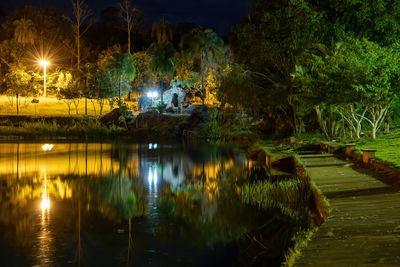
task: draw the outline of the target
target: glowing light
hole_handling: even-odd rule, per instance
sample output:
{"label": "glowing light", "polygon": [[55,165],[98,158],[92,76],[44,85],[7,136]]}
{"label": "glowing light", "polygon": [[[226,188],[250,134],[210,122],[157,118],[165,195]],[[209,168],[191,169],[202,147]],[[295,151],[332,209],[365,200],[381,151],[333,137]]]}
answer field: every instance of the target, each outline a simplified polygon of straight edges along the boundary
{"label": "glowing light", "polygon": [[54,146],[53,144],[46,144],[42,146],[42,150],[45,151],[51,151]]}
{"label": "glowing light", "polygon": [[148,97],[154,99],[152,98],[157,98],[158,96],[158,92],[154,91],[154,92],[151,91],[147,93],[147,95]]}
{"label": "glowing light", "polygon": [[43,66],[44,70],[44,74],[43,87],[44,85],[43,92],[43,96],[46,97],[46,70],[47,66],[51,65],[49,64],[51,63],[45,60],[39,60],[40,65]]}
{"label": "glowing light", "polygon": [[44,186],[42,198],[41,204],[41,208],[43,213],[50,210],[50,200],[48,195],[47,194],[47,178],[46,169],[42,169],[43,174],[44,178]]}
{"label": "glowing light", "polygon": [[150,151],[153,147],[153,144],[151,142],[149,145],[149,149]]}
{"label": "glowing light", "polygon": [[39,62],[41,66],[46,67],[50,65],[50,62],[49,62],[45,60],[39,60]]}
{"label": "glowing light", "polygon": [[47,210],[48,212],[50,209],[50,200],[48,196],[47,195],[47,199],[44,195],[41,202],[41,208],[43,212]]}
{"label": "glowing light", "polygon": [[158,145],[156,144],[154,144],[153,147],[155,149],[157,149]]}
{"label": "glowing light", "polygon": [[153,177],[151,169],[151,167],[149,167],[149,171],[148,180],[150,186],[152,183]]}
{"label": "glowing light", "polygon": [[157,185],[158,179],[158,177],[156,169],[154,167],[153,174],[153,180],[155,185]]}

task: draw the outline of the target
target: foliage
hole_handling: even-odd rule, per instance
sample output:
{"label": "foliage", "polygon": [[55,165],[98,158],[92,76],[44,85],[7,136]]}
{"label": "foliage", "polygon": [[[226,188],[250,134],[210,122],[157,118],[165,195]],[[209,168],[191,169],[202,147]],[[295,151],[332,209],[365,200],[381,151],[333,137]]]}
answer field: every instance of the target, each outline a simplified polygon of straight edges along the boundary
{"label": "foliage", "polygon": [[189,47],[188,53],[191,58],[196,58],[200,60],[201,86],[201,91],[203,104],[205,104],[206,96],[206,91],[205,82],[207,69],[212,65],[217,57],[222,56],[222,49],[224,44],[223,39],[218,36],[212,29],[195,28],[192,32],[182,37],[182,39],[180,44],[181,48]]}
{"label": "foliage", "polygon": [[174,72],[175,68],[175,63],[174,56],[176,51],[172,43],[168,42],[162,43],[153,43],[147,51],[147,55],[149,56],[150,60],[149,68],[153,75],[157,76],[159,80],[160,84],[160,88],[159,89],[161,97],[161,101],[163,101],[163,97],[164,87],[163,78],[165,77],[172,76]]}
{"label": "foliage", "polygon": [[165,112],[166,110],[167,104],[161,101],[157,101],[156,104],[156,108],[159,112],[161,114]]}
{"label": "foliage", "polygon": [[113,53],[111,57],[106,64],[106,69],[111,72],[115,81],[118,85],[119,90],[118,91],[118,95],[120,99],[124,95],[128,94],[131,89],[130,84],[134,79],[136,74],[133,57],[131,54],[127,53],[124,54],[120,53]]}
{"label": "foliage", "polygon": [[167,43],[172,40],[173,36],[173,29],[171,23],[167,21],[160,21],[162,22],[157,22],[153,23],[152,27],[151,36],[157,40],[157,43]]}
{"label": "foliage", "polygon": [[10,72],[6,75],[7,81],[7,91],[9,95],[16,96],[16,101],[17,115],[19,112],[19,97],[24,96],[33,96],[36,92],[35,88],[33,84],[33,80],[32,73],[26,70],[24,66],[20,64],[14,64],[10,66]]}
{"label": "foliage", "polygon": [[22,18],[20,20],[16,20],[12,23],[15,27],[15,32],[14,37],[16,41],[24,45],[27,44],[34,44],[35,36],[35,31],[34,24],[31,20]]}
{"label": "foliage", "polygon": [[83,118],[81,119],[75,120],[69,123],[61,123],[41,121],[37,122],[23,122],[19,127],[11,126],[0,126],[0,135],[7,136],[19,136],[33,138],[42,138],[57,137],[80,138],[88,140],[102,140],[126,134],[126,129],[114,126],[107,127],[92,119]]}
{"label": "foliage", "polygon": [[135,64],[136,72],[136,76],[134,80],[131,84],[132,84],[132,91],[133,91],[137,94],[141,94],[145,92],[148,88],[153,88],[156,81],[149,68],[150,62],[151,59],[147,56],[145,52],[138,52],[133,54],[134,66]]}

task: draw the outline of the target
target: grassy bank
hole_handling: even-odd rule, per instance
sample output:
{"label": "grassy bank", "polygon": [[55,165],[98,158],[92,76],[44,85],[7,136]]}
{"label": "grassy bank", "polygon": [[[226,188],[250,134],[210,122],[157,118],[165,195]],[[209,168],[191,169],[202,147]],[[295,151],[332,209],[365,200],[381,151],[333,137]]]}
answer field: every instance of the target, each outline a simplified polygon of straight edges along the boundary
{"label": "grassy bank", "polygon": [[52,122],[46,121],[26,122],[22,122],[18,125],[4,126],[0,126],[0,136],[4,139],[14,139],[29,138],[34,139],[51,138],[90,139],[99,140],[116,137],[117,136],[122,136],[127,134],[127,130],[123,128],[114,126],[107,127],[98,122],[95,119],[85,118],[76,119],[62,123],[54,121]]}
{"label": "grassy bank", "polygon": [[376,158],[385,162],[392,164],[400,169],[400,155],[399,151],[400,145],[400,128],[388,134],[381,134],[374,140],[363,139],[356,142],[357,146],[356,147],[357,150],[365,149],[363,148],[377,149]]}

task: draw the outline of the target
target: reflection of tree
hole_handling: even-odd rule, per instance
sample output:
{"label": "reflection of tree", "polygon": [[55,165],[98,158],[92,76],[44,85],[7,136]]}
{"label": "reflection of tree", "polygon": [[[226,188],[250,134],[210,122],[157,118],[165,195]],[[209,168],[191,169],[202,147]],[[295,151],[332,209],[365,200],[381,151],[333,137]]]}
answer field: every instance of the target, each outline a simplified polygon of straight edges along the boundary
{"label": "reflection of tree", "polygon": [[81,192],[84,193],[82,197],[86,198],[87,204],[93,207],[107,218],[113,221],[118,221],[127,220],[134,216],[135,204],[136,197],[131,187],[131,180],[126,177],[112,176],[108,176],[106,177],[102,177],[95,179],[88,179],[87,184],[87,192]]}

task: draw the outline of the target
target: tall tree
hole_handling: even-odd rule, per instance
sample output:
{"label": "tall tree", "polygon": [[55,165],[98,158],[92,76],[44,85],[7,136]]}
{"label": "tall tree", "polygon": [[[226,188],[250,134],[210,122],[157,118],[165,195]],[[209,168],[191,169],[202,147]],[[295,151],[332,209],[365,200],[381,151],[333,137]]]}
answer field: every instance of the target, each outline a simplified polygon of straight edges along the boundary
{"label": "tall tree", "polygon": [[185,46],[189,46],[189,54],[193,57],[200,59],[201,67],[201,87],[202,98],[203,106],[205,103],[206,94],[205,83],[205,78],[207,69],[214,61],[216,57],[222,55],[222,50],[224,43],[221,37],[218,36],[212,29],[208,29],[196,28],[189,34],[184,36],[181,41],[181,48],[184,48]]}
{"label": "tall tree", "polygon": [[160,21],[162,22],[157,22],[153,23],[152,28],[151,36],[156,39],[158,43],[166,43],[172,40],[173,36],[173,29],[171,23],[167,21]]}
{"label": "tall tree", "polygon": [[118,82],[119,90],[119,98],[120,100],[123,94],[127,94],[130,90],[130,83],[134,80],[136,73],[133,56],[128,53],[123,54],[121,53],[114,53],[108,62],[107,67],[114,77]]}
{"label": "tall tree", "polygon": [[77,61],[77,65],[78,69],[80,68],[81,58],[81,40],[82,36],[86,33],[90,26],[89,19],[92,14],[92,12],[88,7],[85,1],[86,0],[77,0],[71,4],[73,4],[73,13],[75,18],[74,27],[74,31],[76,44],[77,54],[76,52]]}
{"label": "tall tree", "polygon": [[15,40],[23,45],[30,44],[34,44],[35,36],[35,26],[31,19],[20,18],[22,19],[16,20],[13,23],[14,27],[15,25],[14,36]]}
{"label": "tall tree", "polygon": [[127,28],[128,42],[128,53],[131,53],[131,36],[135,21],[136,9],[136,7],[132,5],[130,1],[128,0],[124,0],[118,4],[120,11],[120,15],[122,19],[123,19],[125,23]]}
{"label": "tall tree", "polygon": [[149,66],[150,70],[154,75],[158,76],[160,83],[160,87],[159,89],[161,98],[161,102],[163,102],[164,83],[163,80],[164,76],[167,75],[172,76],[174,72],[175,68],[175,60],[174,58],[176,51],[174,47],[169,41],[165,43],[153,43],[148,49],[147,53],[150,58],[150,62]]}

